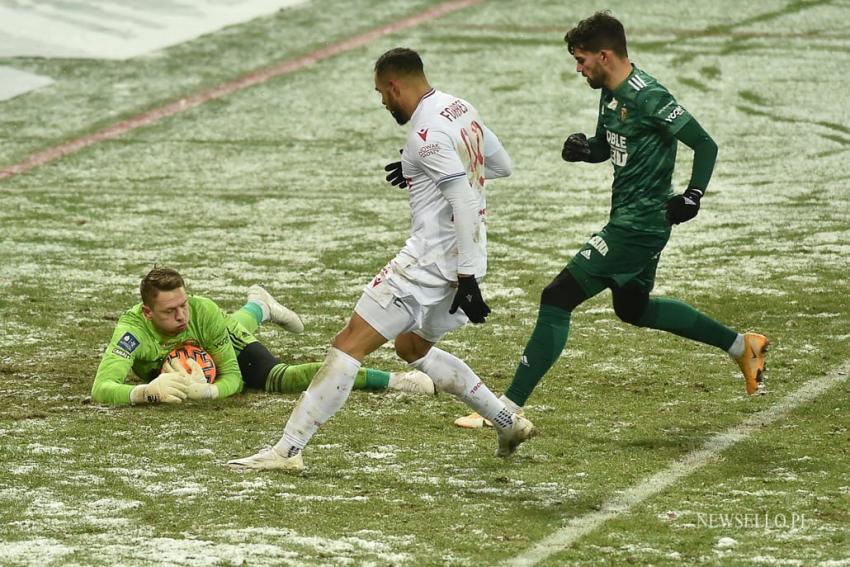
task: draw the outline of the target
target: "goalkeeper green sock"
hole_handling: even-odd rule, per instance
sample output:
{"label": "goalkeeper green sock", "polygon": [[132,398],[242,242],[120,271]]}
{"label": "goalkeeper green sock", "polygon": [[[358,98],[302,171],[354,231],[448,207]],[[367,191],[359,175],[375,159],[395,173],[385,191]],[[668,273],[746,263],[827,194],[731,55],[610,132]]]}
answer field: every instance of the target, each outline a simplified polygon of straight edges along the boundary
{"label": "goalkeeper green sock", "polygon": [[240,309],[232,314],[231,316],[246,328],[252,335],[262,322],[263,314],[261,307],[256,302],[249,302]]}
{"label": "goalkeeper green sock", "polygon": [[538,320],[524,351],[511,384],[504,395],[519,406],[523,406],[539,381],[546,373],[560,356],[568,339],[571,312],[554,306],[543,304],[539,308]]}
{"label": "goalkeeper green sock", "polygon": [[[299,393],[306,390],[315,375],[321,367],[323,363],[308,363],[297,365],[279,364],[273,367],[268,375],[265,386],[265,392],[288,393]],[[353,389],[364,389],[383,390],[387,388],[389,382],[390,374],[386,372],[369,368],[360,368],[355,378]]]}
{"label": "goalkeeper green sock", "polygon": [[[390,379],[390,373],[380,370],[369,368],[361,368],[358,372],[355,382],[354,389],[381,390],[386,390],[388,387]],[[363,377],[362,387],[358,385],[361,379],[361,373]]]}
{"label": "goalkeeper green sock", "polygon": [[689,305],[676,299],[658,297],[650,300],[644,313],[637,322],[638,326],[667,331],[677,335],[726,350],[735,342],[738,334],[724,325],[698,311]]}

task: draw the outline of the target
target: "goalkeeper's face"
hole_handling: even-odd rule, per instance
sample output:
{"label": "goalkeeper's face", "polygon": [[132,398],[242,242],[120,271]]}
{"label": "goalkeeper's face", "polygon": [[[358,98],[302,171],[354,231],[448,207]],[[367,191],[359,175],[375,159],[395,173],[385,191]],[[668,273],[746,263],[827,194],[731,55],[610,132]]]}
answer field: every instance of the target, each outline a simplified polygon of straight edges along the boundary
{"label": "goalkeeper's face", "polygon": [[190,314],[187,295],[184,288],[180,287],[169,291],[160,291],[151,306],[143,305],[143,312],[145,316],[162,335],[175,336],[186,330],[190,321]]}

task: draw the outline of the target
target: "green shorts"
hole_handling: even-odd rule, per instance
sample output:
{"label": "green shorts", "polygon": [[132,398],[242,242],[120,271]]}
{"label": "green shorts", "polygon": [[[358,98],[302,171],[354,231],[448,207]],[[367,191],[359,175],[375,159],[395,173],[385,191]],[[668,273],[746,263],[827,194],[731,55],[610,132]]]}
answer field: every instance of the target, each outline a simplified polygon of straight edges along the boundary
{"label": "green shorts", "polygon": [[601,231],[593,235],[568,264],[567,268],[590,298],[607,288],[621,288],[628,284],[638,286],[648,293],[654,286],[656,270],[661,253],[669,238],[670,231],[658,235],[635,232],[607,224]]}
{"label": "green shorts", "polygon": [[244,350],[246,346],[257,341],[256,337],[252,334],[238,321],[230,315],[225,315],[225,324],[231,342],[237,356]]}

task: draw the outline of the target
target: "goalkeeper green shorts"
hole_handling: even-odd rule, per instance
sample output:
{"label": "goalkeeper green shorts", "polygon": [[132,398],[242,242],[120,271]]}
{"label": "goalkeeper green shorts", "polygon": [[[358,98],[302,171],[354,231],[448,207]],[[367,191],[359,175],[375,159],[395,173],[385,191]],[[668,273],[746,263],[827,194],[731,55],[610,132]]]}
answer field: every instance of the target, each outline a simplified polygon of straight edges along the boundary
{"label": "goalkeeper green shorts", "polygon": [[258,341],[255,336],[248,331],[241,323],[229,315],[225,315],[225,324],[231,342],[237,356],[245,349],[247,345],[251,344]]}
{"label": "goalkeeper green shorts", "polygon": [[669,239],[669,231],[665,234],[651,234],[636,232],[607,224],[600,232],[593,234],[589,240],[569,262],[567,268],[588,296],[592,297],[607,288],[621,288],[628,284],[637,285],[648,293],[654,287],[656,271],[661,252]]}

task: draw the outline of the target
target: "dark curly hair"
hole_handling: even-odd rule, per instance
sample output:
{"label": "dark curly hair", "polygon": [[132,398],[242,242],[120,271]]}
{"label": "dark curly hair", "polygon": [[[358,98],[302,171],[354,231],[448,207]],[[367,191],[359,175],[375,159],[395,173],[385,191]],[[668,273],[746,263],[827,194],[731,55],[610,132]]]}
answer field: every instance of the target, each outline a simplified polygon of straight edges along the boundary
{"label": "dark curly hair", "polygon": [[565,34],[564,40],[567,44],[569,52],[573,55],[575,49],[596,53],[603,49],[609,49],[622,58],[628,56],[625,31],[621,22],[611,15],[610,11],[600,11],[587,18],[582,20]]}

